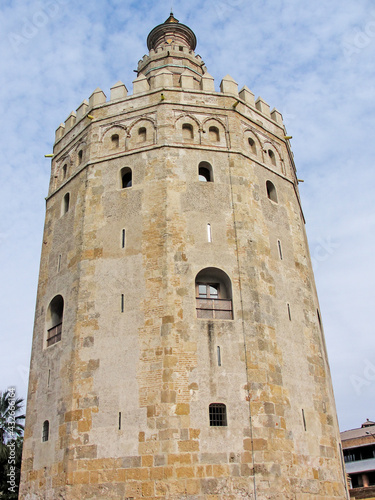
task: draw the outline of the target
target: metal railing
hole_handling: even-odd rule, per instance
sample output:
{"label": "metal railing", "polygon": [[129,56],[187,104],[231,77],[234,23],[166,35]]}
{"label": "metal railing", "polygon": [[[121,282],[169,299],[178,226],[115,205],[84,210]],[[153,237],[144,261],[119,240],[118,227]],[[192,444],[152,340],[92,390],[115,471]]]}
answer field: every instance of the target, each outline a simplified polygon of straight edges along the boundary
{"label": "metal railing", "polygon": [[62,323],[59,323],[47,331],[47,347],[48,347],[60,341],[61,339],[62,327]]}
{"label": "metal railing", "polygon": [[197,317],[203,319],[233,319],[232,304],[232,299],[217,299],[196,297],[196,303]]}

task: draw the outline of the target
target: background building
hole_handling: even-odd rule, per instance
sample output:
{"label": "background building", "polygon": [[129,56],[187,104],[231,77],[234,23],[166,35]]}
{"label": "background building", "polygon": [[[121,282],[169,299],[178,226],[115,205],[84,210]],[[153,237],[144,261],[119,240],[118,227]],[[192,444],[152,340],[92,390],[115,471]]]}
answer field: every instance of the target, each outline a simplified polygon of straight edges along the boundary
{"label": "background building", "polygon": [[360,428],[341,432],[341,437],[344,457],[346,470],[350,478],[350,497],[358,499],[375,499],[375,422],[367,420]]}
{"label": "background building", "polygon": [[229,76],[224,77],[218,93],[201,57],[195,54],[196,35],[172,16],[151,31],[146,42],[150,53],[139,62],[132,96],[120,81],[112,87],[109,101],[99,88],[57,129],[47,206],[32,352],[21,489],[21,498],[158,498],[291,498],[347,498],[336,414],[321,321],[306,237],[293,158],[280,113],[245,87],[239,93],[237,83]]}

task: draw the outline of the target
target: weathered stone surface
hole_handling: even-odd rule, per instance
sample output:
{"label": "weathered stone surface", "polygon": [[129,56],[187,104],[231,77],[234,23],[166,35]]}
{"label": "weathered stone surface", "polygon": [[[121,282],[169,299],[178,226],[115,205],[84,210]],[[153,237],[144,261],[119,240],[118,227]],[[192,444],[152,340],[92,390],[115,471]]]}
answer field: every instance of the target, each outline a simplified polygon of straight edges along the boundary
{"label": "weathered stone surface", "polygon": [[[317,313],[318,306],[293,161],[285,142],[281,116],[260,99],[255,106],[252,93],[245,87],[240,93],[232,78],[223,79],[222,92],[214,92],[213,80],[193,53],[177,41],[152,51],[140,63],[133,95],[128,96],[122,83],[114,86],[109,103],[99,88],[89,100],[94,120],[82,119],[58,130],[48,196],[35,321],[20,498],[111,499],[134,498],[255,499],[287,499],[345,498],[334,402],[323,336]],[[223,308],[198,307],[196,279],[201,270],[205,285],[219,285]],[[51,326],[50,303],[59,294],[64,302],[61,340],[47,347],[47,331]],[[227,426],[210,426],[209,404],[226,404]],[[44,421],[49,420],[49,441],[41,442]],[[149,70],[159,91],[152,89],[145,73]],[[190,67],[185,75],[174,59]],[[157,67],[165,64],[169,69],[157,74]],[[232,299],[232,313],[228,315],[228,299]],[[67,211],[65,195],[70,194]]]}

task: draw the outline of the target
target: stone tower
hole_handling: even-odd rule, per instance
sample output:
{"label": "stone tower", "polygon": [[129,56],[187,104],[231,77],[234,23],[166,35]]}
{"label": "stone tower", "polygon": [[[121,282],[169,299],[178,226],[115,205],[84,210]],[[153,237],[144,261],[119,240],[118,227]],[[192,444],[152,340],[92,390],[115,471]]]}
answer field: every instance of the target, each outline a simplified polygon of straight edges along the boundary
{"label": "stone tower", "polygon": [[244,87],[240,92],[234,78],[224,77],[218,93],[201,57],[195,54],[195,34],[172,16],[151,31],[147,40],[149,52],[139,63],[132,96],[121,81],[112,86],[109,101],[99,88],[57,129],[46,214],[33,341],[20,498],[31,499],[246,499],[346,499],[337,421],[323,334],[292,154],[280,113]]}

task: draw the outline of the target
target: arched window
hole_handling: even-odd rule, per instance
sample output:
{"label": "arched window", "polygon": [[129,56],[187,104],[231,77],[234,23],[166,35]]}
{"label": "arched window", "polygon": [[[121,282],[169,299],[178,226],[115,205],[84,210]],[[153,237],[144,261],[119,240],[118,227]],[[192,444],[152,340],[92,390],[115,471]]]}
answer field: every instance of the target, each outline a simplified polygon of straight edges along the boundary
{"label": "arched window", "polygon": [[64,307],[64,301],[62,295],[56,295],[52,300],[49,305],[47,312],[47,347],[48,347],[60,341],[61,339],[62,328]]}
{"label": "arched window", "polygon": [[276,157],[273,151],[269,149],[268,151],[268,155],[271,161],[272,165],[276,166]]}
{"label": "arched window", "polygon": [[112,150],[113,149],[115,149],[119,147],[119,135],[117,134],[113,134],[111,137]]}
{"label": "arched window", "polygon": [[278,203],[276,188],[272,182],[268,180],[266,183],[266,185],[267,195],[270,200],[276,203]]}
{"label": "arched window", "polygon": [[66,179],[67,175],[67,164],[64,164],[62,170],[62,178],[63,180]]}
{"label": "arched window", "polygon": [[210,426],[227,426],[227,420],[226,405],[221,403],[213,403],[209,405],[209,412]]}
{"label": "arched window", "polygon": [[220,136],[219,129],[215,126],[210,126],[209,129],[209,140],[213,142],[219,142],[220,140]]}
{"label": "arched window", "polygon": [[128,188],[132,186],[132,172],[130,168],[128,167],[124,167],[121,171],[121,186],[124,190],[124,188]]}
{"label": "arched window", "polygon": [[198,172],[199,177],[199,181],[204,182],[213,182],[212,167],[208,162],[203,161],[199,163]]}
{"label": "arched window", "polygon": [[70,203],[70,194],[68,193],[66,193],[63,198],[62,203],[62,215],[63,215],[68,212]]}
{"label": "arched window", "polygon": [[81,164],[83,159],[83,150],[80,150],[78,153],[78,164]]}
{"label": "arched window", "polygon": [[225,272],[217,268],[210,267],[202,270],[197,274],[195,282],[196,292],[196,303],[197,317],[203,319],[233,319],[232,304],[232,288],[230,279]]}
{"label": "arched window", "polygon": [[138,142],[142,142],[146,141],[147,136],[147,132],[145,127],[140,127],[138,131]]}
{"label": "arched window", "polygon": [[253,154],[256,154],[257,153],[256,146],[255,142],[253,138],[249,137],[248,140],[248,144],[249,142],[250,149]]}
{"label": "arched window", "polygon": [[42,442],[47,442],[49,439],[49,422],[47,419],[45,422],[44,420],[42,431]]}
{"label": "arched window", "polygon": [[194,138],[194,133],[193,126],[190,124],[185,123],[185,124],[182,125],[182,131],[183,139],[186,140],[190,140]]}

